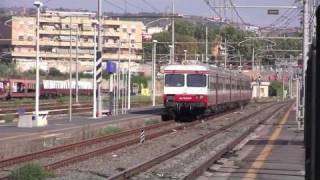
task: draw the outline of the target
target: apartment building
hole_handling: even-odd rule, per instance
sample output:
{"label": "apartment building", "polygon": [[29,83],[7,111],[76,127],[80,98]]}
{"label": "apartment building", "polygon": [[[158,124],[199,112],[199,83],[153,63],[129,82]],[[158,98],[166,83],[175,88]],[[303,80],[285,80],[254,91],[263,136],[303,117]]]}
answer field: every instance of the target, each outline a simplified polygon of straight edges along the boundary
{"label": "apartment building", "polygon": [[[40,15],[40,57],[41,63],[40,67],[44,70],[54,67],[58,68],[63,72],[67,72],[69,69],[70,55],[73,61],[73,67],[77,56],[79,61],[80,71],[92,70],[92,64],[94,57],[94,37],[95,29],[93,24],[95,20],[95,13],[66,12],[48,11]],[[128,61],[129,57],[129,40],[131,43],[131,60],[137,62],[142,61],[142,35],[143,23],[138,21],[133,21],[113,20],[104,18],[102,25],[102,31],[103,61],[118,61],[119,57],[122,62]],[[20,71],[32,69],[35,67],[36,47],[36,17],[16,16],[12,16],[12,39],[11,43],[12,49],[12,57]]]}

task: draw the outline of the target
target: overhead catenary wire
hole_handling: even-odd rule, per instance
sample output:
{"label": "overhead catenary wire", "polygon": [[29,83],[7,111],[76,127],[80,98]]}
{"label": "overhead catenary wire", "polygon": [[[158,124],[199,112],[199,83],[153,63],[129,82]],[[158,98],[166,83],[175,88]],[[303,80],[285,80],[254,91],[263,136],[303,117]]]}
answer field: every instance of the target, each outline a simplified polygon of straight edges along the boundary
{"label": "overhead catenary wire", "polygon": [[240,15],[238,11],[233,3],[233,2],[234,1],[230,0],[230,4],[231,4],[233,10],[237,16],[240,20],[242,24],[246,24],[246,23],[242,17]]}
{"label": "overhead catenary wire", "polygon": [[209,0],[203,0],[207,5],[215,14],[221,18],[221,14],[217,12],[213,5],[211,4]]}
{"label": "overhead catenary wire", "polygon": [[126,12],[126,9],[108,0],[104,0],[105,3],[108,3],[114,7],[115,7],[120,10],[124,12]]}
{"label": "overhead catenary wire", "polygon": [[142,0],[143,2],[153,10],[157,12],[160,12],[157,8],[146,0]]}
{"label": "overhead catenary wire", "polygon": [[125,3],[136,9],[140,10],[142,13],[143,9],[143,8],[138,6],[133,3],[132,4],[130,0],[125,0]]}

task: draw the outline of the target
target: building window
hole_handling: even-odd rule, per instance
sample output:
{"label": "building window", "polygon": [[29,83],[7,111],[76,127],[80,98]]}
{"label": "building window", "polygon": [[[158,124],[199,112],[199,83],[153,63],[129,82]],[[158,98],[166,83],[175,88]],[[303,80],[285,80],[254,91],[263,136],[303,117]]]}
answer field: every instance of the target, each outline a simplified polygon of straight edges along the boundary
{"label": "building window", "polygon": [[127,32],[127,28],[123,28],[123,33],[126,33]]}
{"label": "building window", "polygon": [[29,35],[28,37],[28,41],[32,41],[33,40],[33,36]]}
{"label": "building window", "polygon": [[23,41],[24,40],[24,36],[23,35],[19,35],[18,39],[20,40],[18,41]]}
{"label": "building window", "polygon": [[133,39],[131,39],[131,44],[134,45],[135,44],[135,40]]}
{"label": "building window", "polygon": [[131,30],[131,33],[135,33],[136,31],[135,27],[134,29],[133,27]]}
{"label": "building window", "polygon": [[83,37],[83,41],[86,42],[90,41],[89,40],[89,38],[87,37]]}
{"label": "building window", "polygon": [[20,29],[23,29],[24,27],[24,22],[22,21],[20,21],[19,24]]}

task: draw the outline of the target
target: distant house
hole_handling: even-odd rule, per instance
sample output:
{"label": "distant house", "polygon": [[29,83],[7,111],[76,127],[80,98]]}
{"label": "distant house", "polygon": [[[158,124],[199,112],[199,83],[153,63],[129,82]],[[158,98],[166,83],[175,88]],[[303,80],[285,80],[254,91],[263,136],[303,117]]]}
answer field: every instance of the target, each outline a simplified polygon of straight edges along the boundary
{"label": "distant house", "polygon": [[259,82],[261,83],[256,82],[252,82],[251,84],[252,88],[252,97],[254,98],[269,97],[269,90],[270,82]]}

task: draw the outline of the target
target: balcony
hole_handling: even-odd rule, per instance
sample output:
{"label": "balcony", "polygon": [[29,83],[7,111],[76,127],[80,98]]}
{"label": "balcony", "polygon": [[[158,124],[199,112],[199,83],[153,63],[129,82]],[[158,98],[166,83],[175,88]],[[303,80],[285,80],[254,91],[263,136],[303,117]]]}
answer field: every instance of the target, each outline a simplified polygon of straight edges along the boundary
{"label": "balcony", "polygon": [[[68,53],[56,53],[46,52],[41,52],[40,55],[40,57],[45,59],[52,58],[56,58],[67,59],[67,61],[70,57],[70,54]],[[31,57],[35,58],[36,56],[36,52],[12,52],[12,56],[15,57]],[[114,54],[107,53],[103,54],[103,59],[108,60],[117,60],[118,58],[118,54]],[[94,56],[89,54],[78,54],[78,58],[81,59],[92,59],[93,61]],[[133,61],[137,60],[138,61],[142,59],[142,56],[140,55],[131,54],[131,60]],[[129,59],[129,55],[127,54],[121,54],[120,57],[120,59],[124,60],[128,60]],[[72,57],[74,60],[76,57],[76,56],[73,52]]]}

